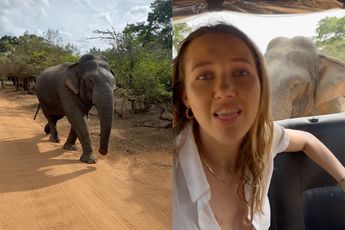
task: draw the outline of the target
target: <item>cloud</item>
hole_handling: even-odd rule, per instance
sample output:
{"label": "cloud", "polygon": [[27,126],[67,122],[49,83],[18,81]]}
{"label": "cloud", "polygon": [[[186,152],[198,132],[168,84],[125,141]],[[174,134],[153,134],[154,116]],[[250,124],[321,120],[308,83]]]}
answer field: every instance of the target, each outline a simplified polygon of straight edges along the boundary
{"label": "cloud", "polygon": [[44,18],[48,16],[48,15],[45,9],[43,8],[39,8],[36,13],[35,17],[38,18]]}
{"label": "cloud", "polygon": [[150,6],[148,5],[143,5],[139,6],[135,6],[131,8],[125,13],[125,17],[128,18],[131,23],[137,22],[144,21],[147,19],[147,15],[150,10]]}
{"label": "cloud", "polygon": [[143,0],[139,1],[135,0],[0,0],[0,37],[5,35],[20,36],[26,31],[30,33],[34,33],[39,36],[43,36],[48,29],[57,30],[62,39],[65,44],[70,43],[81,47],[82,51],[86,51],[90,48],[95,47],[101,48],[108,47],[107,43],[98,39],[92,40],[86,38],[95,37],[94,30],[112,30],[114,27],[116,32],[121,32],[128,23],[142,22],[146,20],[150,5],[155,0]]}
{"label": "cloud", "polygon": [[149,6],[147,5],[143,5],[145,6],[136,6],[130,9],[130,11],[126,13],[129,15],[133,14],[134,15],[139,14],[143,15],[141,14],[145,14],[146,15],[147,14],[149,10]]}
{"label": "cloud", "polygon": [[42,20],[47,17],[47,10],[49,7],[49,0],[1,0],[0,3],[0,37],[6,34],[15,35],[17,36],[27,30],[32,31],[36,30],[33,20]]}
{"label": "cloud", "polygon": [[108,22],[106,23],[110,25],[113,24],[113,22],[111,16],[111,12],[103,12],[97,17],[102,21]]}

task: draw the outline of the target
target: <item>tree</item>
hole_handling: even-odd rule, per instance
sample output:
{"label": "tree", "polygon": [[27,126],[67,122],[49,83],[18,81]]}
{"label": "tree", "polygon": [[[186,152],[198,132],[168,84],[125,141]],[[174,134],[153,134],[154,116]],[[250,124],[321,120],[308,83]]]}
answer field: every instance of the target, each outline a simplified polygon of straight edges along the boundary
{"label": "tree", "polygon": [[22,87],[26,90],[30,91],[26,86],[29,80],[33,80],[35,76],[39,75],[45,68],[66,62],[76,62],[79,58],[74,54],[78,50],[71,44],[67,44],[64,48],[62,45],[61,38],[58,31],[48,30],[45,34],[47,38],[25,32],[25,33],[17,38],[15,37],[5,36],[0,39],[0,47],[3,47],[3,53],[0,52],[0,74],[2,79],[10,77],[17,88]]}
{"label": "tree", "polygon": [[90,51],[87,53],[92,54],[98,55],[102,54],[102,52],[99,48],[94,47],[88,50]]}
{"label": "tree", "polygon": [[11,36],[6,35],[0,38],[0,53],[10,52],[13,51],[14,48],[18,46],[18,38],[14,36],[13,37]]}
{"label": "tree", "polygon": [[185,23],[178,23],[173,25],[173,45],[176,50],[180,49],[179,48],[180,43],[184,40],[187,35],[192,31],[192,28],[187,25],[189,24]]}
{"label": "tree", "polygon": [[48,29],[47,32],[45,32],[43,36],[44,36],[46,40],[50,45],[54,45],[57,46],[62,47],[62,39],[58,30]]}
{"label": "tree", "polygon": [[2,89],[4,86],[4,79],[5,81],[12,72],[13,72],[14,68],[13,64],[12,64],[10,59],[4,55],[0,55],[0,77],[1,85]]}
{"label": "tree", "polygon": [[97,36],[91,39],[100,39],[105,41],[113,47],[103,52],[108,59],[110,64],[116,75],[117,89],[117,94],[126,98],[132,102],[132,107],[135,113],[140,112],[147,112],[152,105],[158,106],[163,110],[169,110],[171,106],[172,91],[171,86],[171,60],[172,30],[171,19],[172,15],[171,8],[171,0],[156,0],[151,6],[151,12],[148,13],[147,22],[140,22],[132,24],[127,24],[122,32],[116,32],[112,27],[112,30],[103,31],[95,30]]}
{"label": "tree", "polygon": [[122,32],[126,34],[131,34],[135,36],[140,44],[147,47],[150,46],[154,49],[158,46],[165,49],[171,49],[172,43],[172,12],[171,8],[172,0],[157,0],[152,3],[150,7],[152,11],[148,13],[147,23],[143,22],[132,24],[128,24]]}
{"label": "tree", "polygon": [[315,37],[316,44],[322,51],[328,55],[338,58],[345,61],[345,51],[344,53],[345,47],[345,17],[338,18],[336,17],[327,17],[319,21],[316,31],[317,33],[316,39]]}
{"label": "tree", "polygon": [[147,20],[148,22],[148,26],[151,32],[157,35],[157,37],[162,43],[166,49],[171,49],[172,45],[172,12],[171,8],[172,2],[171,0],[157,0],[151,4],[151,6],[152,12],[149,12]]}

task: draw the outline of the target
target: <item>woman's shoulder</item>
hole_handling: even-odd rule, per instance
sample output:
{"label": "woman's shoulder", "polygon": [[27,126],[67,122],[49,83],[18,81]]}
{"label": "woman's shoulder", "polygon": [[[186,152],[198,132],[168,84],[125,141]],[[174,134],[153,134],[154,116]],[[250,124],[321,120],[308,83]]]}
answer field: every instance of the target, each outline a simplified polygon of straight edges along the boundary
{"label": "woman's shoulder", "polygon": [[180,146],[183,145],[186,140],[192,138],[193,134],[192,128],[193,130],[193,124],[191,123],[189,123],[179,132],[175,138],[175,142],[176,146]]}
{"label": "woman's shoulder", "polygon": [[278,153],[283,152],[287,147],[289,143],[289,139],[288,134],[284,127],[281,126],[275,123],[273,125],[273,134],[272,147],[272,151],[274,155],[274,156]]}

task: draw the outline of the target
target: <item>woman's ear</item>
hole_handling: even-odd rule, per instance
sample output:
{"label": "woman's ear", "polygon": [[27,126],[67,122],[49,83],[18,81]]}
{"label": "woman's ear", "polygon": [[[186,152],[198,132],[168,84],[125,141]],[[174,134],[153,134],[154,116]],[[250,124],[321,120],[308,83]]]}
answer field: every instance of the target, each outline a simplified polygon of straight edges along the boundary
{"label": "woman's ear", "polygon": [[185,91],[183,91],[182,96],[182,100],[184,104],[186,107],[190,107],[190,105],[188,101],[187,95]]}
{"label": "woman's ear", "polygon": [[67,68],[65,81],[65,85],[70,89],[76,94],[78,94],[79,93],[80,83],[79,63],[75,63]]}

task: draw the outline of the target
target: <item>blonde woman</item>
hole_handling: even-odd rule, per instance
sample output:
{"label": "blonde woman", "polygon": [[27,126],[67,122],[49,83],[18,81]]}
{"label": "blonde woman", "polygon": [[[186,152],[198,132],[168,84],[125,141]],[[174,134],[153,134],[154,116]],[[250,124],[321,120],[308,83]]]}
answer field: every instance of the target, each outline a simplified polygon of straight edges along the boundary
{"label": "blonde woman", "polygon": [[242,32],[233,26],[220,23],[216,25],[203,27],[190,34],[182,44],[178,54],[174,61],[173,84],[174,100],[174,127],[176,142],[174,157],[173,188],[173,229],[203,229],[207,230],[218,229],[268,229],[270,224],[270,209],[267,196],[269,185],[273,170],[273,159],[277,153],[285,151],[290,152],[303,150],[308,156],[326,170],[344,186],[345,168],[321,142],[312,135],[301,131],[285,129],[273,124],[269,110],[269,92],[267,75],[262,55],[251,40]]}

